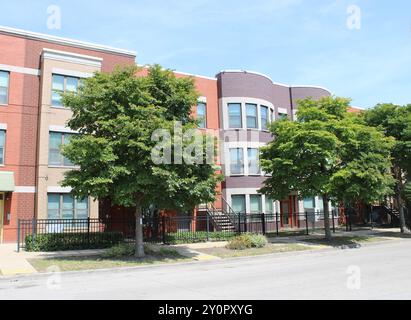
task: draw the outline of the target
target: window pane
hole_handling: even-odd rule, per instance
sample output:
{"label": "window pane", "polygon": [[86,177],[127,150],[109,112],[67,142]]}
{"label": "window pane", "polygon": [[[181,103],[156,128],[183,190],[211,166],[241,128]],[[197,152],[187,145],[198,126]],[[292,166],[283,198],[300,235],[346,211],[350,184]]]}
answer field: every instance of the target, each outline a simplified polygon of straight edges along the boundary
{"label": "window pane", "polygon": [[253,104],[246,104],[247,125],[247,128],[252,128],[250,129],[256,128],[258,127],[257,120],[257,105]]}
{"label": "window pane", "polygon": [[243,149],[239,148],[234,148],[236,149],[230,149],[230,173],[233,174],[243,174],[244,172]]}
{"label": "window pane", "polygon": [[265,198],[265,210],[266,214],[270,214],[274,213],[273,206],[273,200],[271,199],[267,196]]}
{"label": "window pane", "polygon": [[259,157],[259,150],[257,149],[249,148],[248,151],[248,158],[249,174],[253,174],[255,175],[260,174]]}
{"label": "window pane", "polygon": [[232,208],[235,213],[245,213],[246,211],[245,195],[234,195],[231,197],[232,203]]}
{"label": "window pane", "polygon": [[84,219],[88,218],[88,199],[86,198],[84,199],[77,199],[76,202],[76,218],[79,219]]}
{"label": "window pane", "polygon": [[78,78],[68,77],[66,79],[66,91],[69,92],[77,92],[78,90]]}
{"label": "window pane", "polygon": [[3,104],[7,104],[8,102],[8,88],[6,87],[0,87],[0,103]]}
{"label": "window pane", "polygon": [[58,194],[49,194],[48,197],[48,218],[51,219],[56,219],[60,218],[59,214],[60,204],[60,195]]}
{"label": "window pane", "polygon": [[233,104],[228,104],[229,123],[229,127],[232,128],[242,128],[242,121],[241,108],[241,104],[235,103],[231,103]]}
{"label": "window pane", "polygon": [[63,106],[62,104],[62,100],[60,92],[54,91],[52,93],[52,106],[59,106],[59,107]]}
{"label": "window pane", "polygon": [[9,85],[9,73],[4,71],[0,71],[0,87],[6,87],[6,89]]}
{"label": "window pane", "polygon": [[262,130],[266,130],[268,127],[268,119],[269,121],[268,114],[268,107],[262,106],[261,107],[261,124]]}
{"label": "window pane", "polygon": [[64,194],[63,197],[63,205],[62,203],[63,209],[62,207],[63,211],[62,214],[63,214],[62,218],[65,219],[73,219],[74,217],[74,199],[72,195],[70,194]]}
{"label": "window pane", "polygon": [[280,120],[284,120],[288,119],[288,115],[285,113],[279,113],[279,118]]}
{"label": "window pane", "polygon": [[59,165],[63,164],[61,162],[60,147],[62,139],[62,133],[50,132],[49,147],[49,164],[54,165]]}
{"label": "window pane", "polygon": [[206,128],[206,104],[204,103],[198,103],[197,110],[197,115],[199,122],[199,127],[202,128]]}
{"label": "window pane", "polygon": [[[73,136],[73,134],[64,134],[63,137],[63,144],[65,145],[69,144],[70,140]],[[65,157],[64,158],[64,165],[67,166],[72,166],[74,165],[70,160]]]}
{"label": "window pane", "polygon": [[306,209],[310,209],[315,208],[315,198],[313,197],[307,197],[309,198],[304,198],[304,208]]}
{"label": "window pane", "polygon": [[262,212],[261,207],[261,195],[250,195],[250,207],[251,213],[260,213]]}
{"label": "window pane", "polygon": [[53,90],[57,90],[63,92],[64,92],[64,76],[57,75],[53,75],[52,82],[52,88]]}

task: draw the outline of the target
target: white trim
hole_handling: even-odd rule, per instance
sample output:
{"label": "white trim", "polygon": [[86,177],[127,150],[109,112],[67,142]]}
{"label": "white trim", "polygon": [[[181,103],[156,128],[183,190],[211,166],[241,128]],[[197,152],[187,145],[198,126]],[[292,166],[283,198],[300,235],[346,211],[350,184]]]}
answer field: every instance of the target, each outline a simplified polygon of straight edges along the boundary
{"label": "white trim", "polygon": [[45,48],[43,49],[42,58],[47,59],[66,62],[79,64],[101,68],[102,63],[103,59],[101,58],[85,55],[77,54],[69,52],[51,49]]}
{"label": "white trim", "polygon": [[93,77],[93,75],[92,73],[88,73],[71,70],[57,68],[53,68],[52,71],[53,74],[56,74],[66,76],[70,76],[80,78],[88,78]]}
{"label": "white trim", "polygon": [[37,69],[21,67],[17,66],[10,65],[0,64],[0,70],[5,71],[19,73],[36,76],[40,76],[41,72],[41,71]]}
{"label": "white trim", "polygon": [[198,98],[198,102],[203,103],[207,103],[207,97],[203,96],[202,96]]}
{"label": "white trim", "polygon": [[54,186],[51,186],[47,187],[47,193],[71,193],[72,189],[73,188],[67,187]]}
{"label": "white trim", "polygon": [[278,108],[278,113],[287,114],[288,116],[288,110],[285,108]]}
{"label": "white trim", "polygon": [[36,187],[34,186],[16,186],[15,189],[14,193],[27,193],[31,194],[36,193]]}
{"label": "white trim", "polygon": [[55,125],[50,125],[49,128],[49,132],[69,133],[79,134],[78,133],[80,132],[71,129],[67,127],[63,126]]}
{"label": "white trim", "polygon": [[7,130],[7,124],[5,123],[0,123],[0,130]]}
{"label": "white trim", "polygon": [[331,94],[333,93],[328,89],[325,87],[313,85],[292,85],[290,86],[292,89],[297,88],[306,88],[321,89],[326,91]]}
{"label": "white trim", "polygon": [[136,57],[137,53],[134,51],[126,50],[87,42],[71,39],[60,37],[34,32],[13,28],[2,26],[0,26],[0,33],[4,34],[8,34],[20,36],[31,39],[47,41],[52,43],[56,43],[75,47],[94,50],[103,52],[114,53],[123,55]]}

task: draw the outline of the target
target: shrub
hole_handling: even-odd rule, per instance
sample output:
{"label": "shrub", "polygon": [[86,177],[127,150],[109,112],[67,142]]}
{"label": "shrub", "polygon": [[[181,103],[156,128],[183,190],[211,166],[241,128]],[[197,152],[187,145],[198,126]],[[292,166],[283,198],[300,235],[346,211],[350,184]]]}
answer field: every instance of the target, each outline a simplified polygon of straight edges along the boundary
{"label": "shrub", "polygon": [[[165,240],[169,244],[183,244],[196,243],[207,242],[207,232],[200,231],[202,232],[184,232],[172,233],[166,234]],[[226,241],[236,236],[234,232],[233,233],[227,232],[209,232],[208,237],[209,241]]]}
{"label": "shrub", "polygon": [[135,254],[135,247],[134,245],[126,244],[122,243],[124,244],[119,244],[114,246],[110,248],[105,252],[102,255],[103,258],[119,258],[123,257],[132,256]]}
{"label": "shrub", "polygon": [[262,248],[266,246],[268,243],[268,241],[266,237],[262,235],[254,234],[250,234],[249,237],[251,241],[252,245],[252,247],[258,248]]}
{"label": "shrub", "polygon": [[244,250],[252,247],[252,243],[250,238],[248,235],[244,234],[234,238],[228,243],[226,247],[229,249],[234,250]]}
{"label": "shrub", "polygon": [[268,241],[266,237],[262,235],[252,234],[244,234],[234,238],[230,241],[226,247],[229,249],[234,250],[244,250],[250,248],[262,248],[266,246],[268,242]]}
{"label": "shrub", "polygon": [[40,252],[61,251],[74,250],[97,249],[102,249],[109,248],[122,242],[123,240],[123,234],[120,232],[106,232],[102,233],[66,233],[44,234],[39,234],[35,236],[31,235],[26,236],[25,241],[25,250],[29,252]]}

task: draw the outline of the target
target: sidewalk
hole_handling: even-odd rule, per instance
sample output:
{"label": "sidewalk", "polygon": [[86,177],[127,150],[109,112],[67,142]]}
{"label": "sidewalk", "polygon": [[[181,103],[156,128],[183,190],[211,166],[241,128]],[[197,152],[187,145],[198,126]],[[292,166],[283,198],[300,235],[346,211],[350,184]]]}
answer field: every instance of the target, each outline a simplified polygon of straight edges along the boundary
{"label": "sidewalk", "polygon": [[25,255],[20,253],[17,253],[15,244],[4,244],[0,246],[0,275],[4,276],[19,275],[28,274],[32,274],[37,272],[31,265],[31,264],[27,262]]}

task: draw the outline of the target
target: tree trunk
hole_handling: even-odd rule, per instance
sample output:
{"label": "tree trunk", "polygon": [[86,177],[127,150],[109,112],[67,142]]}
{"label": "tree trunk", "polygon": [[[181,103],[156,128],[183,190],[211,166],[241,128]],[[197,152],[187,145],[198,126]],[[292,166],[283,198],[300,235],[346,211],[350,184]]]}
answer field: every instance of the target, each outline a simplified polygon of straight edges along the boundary
{"label": "tree trunk", "polygon": [[329,200],[327,195],[325,194],[323,195],[322,195],[324,211],[324,220],[325,236],[326,240],[331,241],[332,237],[330,225],[330,218],[329,220],[330,215],[329,210]]}
{"label": "tree trunk", "polygon": [[141,200],[137,199],[136,203],[135,220],[136,218],[135,241],[135,256],[138,258],[142,258],[145,256],[143,238],[143,230],[142,217],[142,213]]}
{"label": "tree trunk", "polygon": [[401,233],[411,233],[411,231],[407,228],[406,223],[404,209],[404,202],[402,198],[402,194],[404,190],[403,178],[401,169],[397,167],[397,168],[394,169],[396,180],[397,178],[397,186],[396,195],[399,214]]}

